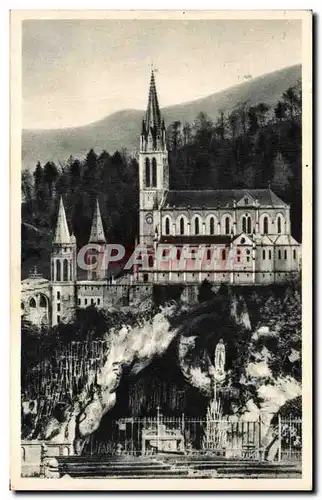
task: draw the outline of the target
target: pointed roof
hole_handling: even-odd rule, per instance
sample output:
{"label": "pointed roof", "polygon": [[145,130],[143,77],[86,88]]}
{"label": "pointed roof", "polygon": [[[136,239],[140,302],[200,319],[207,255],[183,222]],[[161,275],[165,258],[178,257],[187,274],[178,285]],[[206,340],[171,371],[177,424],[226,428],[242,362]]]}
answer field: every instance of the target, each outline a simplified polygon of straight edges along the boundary
{"label": "pointed roof", "polygon": [[278,236],[277,237],[274,242],[276,246],[277,245],[299,245],[299,244],[291,235],[287,234],[282,234]]}
{"label": "pointed roof", "polygon": [[[246,234],[246,233],[243,232],[239,234],[235,236],[234,235],[233,241],[234,245],[241,245],[239,244],[249,245],[253,243],[253,240],[251,236]],[[243,238],[243,243],[241,243],[241,241]]]}
{"label": "pointed roof", "polygon": [[98,199],[96,199],[96,203],[95,208],[92,224],[90,236],[89,241],[89,243],[106,243],[106,239],[105,237],[103,225],[100,211]]}
{"label": "pointed roof", "polygon": [[66,216],[63,201],[62,197],[61,196],[60,201],[58,215],[55,233],[54,242],[56,244],[66,244],[70,243],[70,237]]}
{"label": "pointed roof", "polygon": [[149,94],[148,100],[148,104],[145,117],[145,126],[147,133],[152,132],[153,137],[159,135],[162,125],[161,115],[158,100],[156,88],[154,75],[154,71],[152,69],[151,76]]}

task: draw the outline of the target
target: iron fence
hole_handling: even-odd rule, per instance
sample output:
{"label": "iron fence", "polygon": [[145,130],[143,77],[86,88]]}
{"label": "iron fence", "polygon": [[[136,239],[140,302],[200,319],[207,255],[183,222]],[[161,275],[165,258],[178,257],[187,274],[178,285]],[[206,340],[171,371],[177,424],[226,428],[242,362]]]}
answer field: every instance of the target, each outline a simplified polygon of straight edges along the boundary
{"label": "iron fence", "polygon": [[[86,455],[127,454],[131,455],[156,454],[163,452],[188,454],[221,456],[227,458],[234,458],[254,460],[258,461],[265,459],[265,451],[263,435],[263,427],[260,420],[254,421],[230,420],[223,418],[219,420],[213,420],[205,418],[190,418],[183,415],[179,417],[166,417],[159,414],[155,417],[144,417],[122,418],[111,422],[109,426],[109,435],[106,441],[91,435],[82,452]],[[300,461],[302,454],[302,419],[289,418],[284,420],[279,419],[277,425],[273,426],[272,439],[277,444],[276,449],[275,461]],[[266,442],[267,449],[272,445]]]}
{"label": "iron fence", "polygon": [[278,439],[279,443],[278,460],[281,461],[294,461],[298,462],[301,461],[302,455],[302,420],[298,418],[290,418],[286,419],[278,418]]}

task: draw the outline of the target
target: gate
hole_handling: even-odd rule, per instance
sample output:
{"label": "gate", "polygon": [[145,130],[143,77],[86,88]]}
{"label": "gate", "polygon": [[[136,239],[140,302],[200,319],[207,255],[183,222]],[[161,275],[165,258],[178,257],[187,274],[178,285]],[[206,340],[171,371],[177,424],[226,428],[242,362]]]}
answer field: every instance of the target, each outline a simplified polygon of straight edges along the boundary
{"label": "gate", "polygon": [[299,418],[283,418],[283,419],[279,417],[276,431],[278,436],[278,461],[296,462],[300,462],[302,458],[302,420]]}

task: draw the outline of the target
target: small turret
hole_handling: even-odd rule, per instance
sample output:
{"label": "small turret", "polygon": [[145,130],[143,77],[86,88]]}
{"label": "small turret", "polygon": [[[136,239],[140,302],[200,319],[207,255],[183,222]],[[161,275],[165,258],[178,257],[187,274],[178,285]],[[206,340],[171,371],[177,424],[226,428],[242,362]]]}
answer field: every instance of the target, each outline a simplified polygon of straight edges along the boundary
{"label": "small turret", "polygon": [[59,209],[56,227],[54,240],[54,244],[66,244],[70,243],[70,237],[66,216],[63,201],[62,196],[60,199]]}
{"label": "small turret", "polygon": [[98,199],[96,199],[96,203],[93,218],[89,242],[100,246],[99,252],[93,248],[88,251],[88,257],[89,263],[96,263],[95,269],[90,269],[88,272],[88,280],[103,279],[106,277],[106,271],[104,266],[99,265],[104,262],[99,256],[100,252],[104,258],[106,240],[102,220],[99,205]]}
{"label": "small turret", "polygon": [[96,203],[93,218],[90,236],[89,241],[89,243],[106,243],[106,241],[102,220],[99,205],[98,199],[96,199]]}

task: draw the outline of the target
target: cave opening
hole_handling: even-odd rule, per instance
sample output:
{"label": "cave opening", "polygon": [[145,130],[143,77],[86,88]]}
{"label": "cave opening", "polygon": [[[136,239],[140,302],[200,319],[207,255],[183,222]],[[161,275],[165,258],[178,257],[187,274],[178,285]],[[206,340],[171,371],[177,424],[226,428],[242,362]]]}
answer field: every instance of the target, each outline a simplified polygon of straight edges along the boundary
{"label": "cave opening", "polygon": [[116,392],[116,404],[108,413],[104,415],[97,430],[88,438],[83,450],[83,455],[93,454],[103,452],[111,452],[117,441],[126,437],[138,443],[140,430],[140,422],[150,418],[156,418],[158,410],[163,417],[181,420],[182,416],[199,419],[205,418],[209,401],[209,397],[202,394],[195,388],[186,382],[179,368],[166,357],[155,360],[141,372],[134,377],[129,375],[123,378]]}

